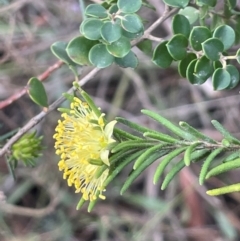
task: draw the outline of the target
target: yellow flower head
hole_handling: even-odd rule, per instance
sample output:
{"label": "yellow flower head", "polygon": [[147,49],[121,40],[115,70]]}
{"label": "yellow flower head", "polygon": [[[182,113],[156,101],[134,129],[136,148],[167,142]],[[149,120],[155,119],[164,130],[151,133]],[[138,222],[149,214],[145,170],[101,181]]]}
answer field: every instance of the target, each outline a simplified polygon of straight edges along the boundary
{"label": "yellow flower head", "polygon": [[62,113],[63,121],[59,120],[56,129],[56,134],[52,137],[57,140],[55,141],[56,154],[61,156],[61,159],[58,164],[59,170],[64,172],[63,175],[64,179],[67,179],[69,187],[70,186],[74,185],[76,189],[76,193],[81,192],[83,193],[83,199],[92,201],[99,197],[100,198],[105,199],[102,193],[104,190],[103,184],[109,173],[109,167],[104,172],[99,174],[102,165],[110,166],[109,159],[109,145],[116,141],[112,138],[113,128],[117,121],[113,121],[105,125],[103,118],[104,114],[98,117],[87,104],[76,97],[74,97],[71,106],[70,113]]}

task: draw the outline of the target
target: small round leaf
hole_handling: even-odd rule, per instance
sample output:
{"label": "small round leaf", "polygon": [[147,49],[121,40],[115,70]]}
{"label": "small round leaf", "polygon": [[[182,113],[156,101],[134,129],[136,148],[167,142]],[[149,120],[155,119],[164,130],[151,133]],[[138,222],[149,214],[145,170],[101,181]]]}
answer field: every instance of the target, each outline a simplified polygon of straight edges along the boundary
{"label": "small round leaf", "polygon": [[28,82],[28,93],[30,97],[34,102],[40,106],[44,107],[48,107],[48,101],[47,96],[43,83],[35,77],[32,77]]}
{"label": "small round leaf", "polygon": [[89,59],[91,63],[95,66],[99,68],[105,68],[109,66],[113,63],[114,59],[114,57],[107,51],[106,46],[107,45],[102,44],[98,44],[93,47],[92,48],[89,53]]}
{"label": "small round leaf", "polygon": [[235,32],[232,27],[231,27],[227,25],[222,25],[218,27],[214,30],[213,37],[220,39],[224,46],[224,50],[226,50],[228,49],[234,44],[235,40]]}
{"label": "small round leaf", "polygon": [[230,81],[230,85],[226,88],[228,89],[232,89],[236,87],[238,85],[239,81],[239,72],[235,66],[231,65],[227,65],[226,68],[226,69],[230,75],[231,79]]}
{"label": "small round leaf", "polygon": [[202,43],[202,45],[203,51],[207,58],[208,58],[213,61],[216,61],[220,59],[220,56],[224,49],[224,46],[222,42],[217,38],[211,38]]}
{"label": "small round leaf", "polygon": [[218,0],[197,0],[197,4],[200,6],[206,5],[210,7],[214,7],[216,5],[217,1]]}
{"label": "small round leaf", "polygon": [[51,50],[54,55],[65,63],[71,66],[76,66],[76,62],[75,64],[69,57],[66,51],[67,43],[59,41],[54,43],[51,46]]}
{"label": "small round leaf", "polygon": [[126,13],[134,13],[138,11],[141,7],[142,3],[142,0],[118,0],[117,4],[120,11],[121,9],[121,12]]}
{"label": "small round leaf", "polygon": [[223,90],[225,89],[230,85],[231,81],[231,77],[229,73],[226,69],[218,68],[218,69],[214,71],[212,78],[212,79],[214,90]]}
{"label": "small round leaf", "polygon": [[176,14],[173,18],[172,23],[172,29],[174,34],[181,34],[187,37],[189,36],[190,32],[190,24],[187,18],[184,16],[180,14]]}
{"label": "small round leaf", "polygon": [[166,44],[167,46],[168,41],[164,41],[158,45],[155,49],[153,55],[152,62],[162,68],[168,68],[171,64],[173,59],[169,53]]}
{"label": "small round leaf", "polygon": [[219,61],[214,61],[213,64],[214,70],[219,69],[217,68],[222,68],[222,63]]}
{"label": "small round leaf", "polygon": [[120,39],[121,35],[122,35],[121,30],[121,28],[119,24],[113,23],[109,21],[106,21],[102,26],[101,31],[101,35],[103,39],[110,43],[111,43]]}
{"label": "small round leaf", "polygon": [[119,9],[117,5],[118,4],[114,4],[108,9],[110,10],[108,10],[110,14],[116,13]]}
{"label": "small round leaf", "polygon": [[85,10],[85,14],[88,16],[99,18],[107,18],[108,16],[107,11],[102,5],[96,4],[91,4],[87,6]]}
{"label": "small round leaf", "polygon": [[197,59],[193,59],[195,60],[192,60],[188,66],[186,73],[186,76],[190,83],[196,85],[200,85],[204,83],[205,83],[206,80],[202,79],[198,77],[194,70],[195,70],[196,62],[197,64]]}
{"label": "small round leaf", "polygon": [[126,68],[130,67],[131,68],[136,68],[138,64],[138,59],[135,54],[131,51],[127,54],[127,55],[122,58],[115,58],[115,63],[121,67]]}
{"label": "small round leaf", "polygon": [[124,29],[122,29],[122,36],[129,38],[130,40],[135,39],[141,37],[144,33],[143,28],[140,32],[136,33],[131,33],[127,31]]}
{"label": "small round leaf", "polygon": [[172,39],[166,44],[169,54],[171,55],[173,59],[177,60],[181,60],[185,58],[187,54],[187,50],[186,49],[188,45],[188,40],[184,35],[180,34],[177,34],[172,37]]}
{"label": "small round leaf", "polygon": [[68,56],[76,63],[82,65],[91,65],[91,64],[88,57],[90,49],[99,42],[97,41],[93,41],[88,39],[83,36],[82,36],[74,38],[70,41],[66,49]]}
{"label": "small round leaf", "polygon": [[141,19],[137,16],[139,15],[133,14],[126,14],[122,20],[121,18],[121,23],[123,28],[128,32],[133,33],[138,33],[142,31],[143,27],[143,26]]}
{"label": "small round leaf", "polygon": [[184,15],[188,20],[190,24],[192,24],[196,22],[198,20],[199,16],[199,10],[193,7],[189,6],[185,7],[187,8],[181,9],[180,8],[179,14]]}
{"label": "small round leaf", "polygon": [[189,1],[190,0],[163,0],[163,2],[164,2],[168,5],[172,7],[179,7],[184,8],[188,5]]}
{"label": "small round leaf", "polygon": [[147,55],[152,55],[152,41],[148,39],[144,39],[144,40],[137,44],[137,47],[143,52]]}
{"label": "small round leaf", "polygon": [[101,28],[104,22],[98,19],[86,19],[88,20],[84,20],[81,25],[81,31],[84,36],[88,39],[93,40],[97,40],[101,38]]}
{"label": "small round leaf", "polygon": [[189,53],[183,60],[179,61],[178,67],[178,71],[181,77],[182,76],[184,79],[186,76],[186,71],[191,61],[197,58],[195,54],[193,53]]}
{"label": "small round leaf", "polygon": [[230,10],[235,8],[237,3],[237,0],[227,0],[227,4]]}
{"label": "small round leaf", "polygon": [[206,80],[212,75],[214,70],[213,67],[212,61],[209,60],[206,56],[202,56],[196,63],[195,68],[195,70],[194,70],[197,76],[201,79]]}
{"label": "small round leaf", "polygon": [[194,50],[198,51],[202,50],[202,46],[201,44],[208,39],[211,38],[211,32],[207,27],[197,26],[195,28],[194,26],[190,34],[189,40],[191,45]]}
{"label": "small round leaf", "polygon": [[125,37],[122,36],[119,40],[116,41],[111,44],[106,46],[109,53],[115,57],[120,58],[121,58],[128,54],[131,49],[131,45],[130,40]]}

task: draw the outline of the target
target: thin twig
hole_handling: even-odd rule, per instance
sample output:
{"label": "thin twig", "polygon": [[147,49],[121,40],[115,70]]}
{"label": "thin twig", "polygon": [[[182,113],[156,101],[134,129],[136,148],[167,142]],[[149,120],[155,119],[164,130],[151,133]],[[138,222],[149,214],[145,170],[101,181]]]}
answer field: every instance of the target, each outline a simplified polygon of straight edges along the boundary
{"label": "thin twig", "polygon": [[[28,89],[26,85],[24,88],[11,96],[6,99],[2,101],[0,101],[0,109],[2,109],[7,106],[9,105],[21,97],[25,94],[26,94]],[[64,62],[60,60],[51,66],[44,72],[37,77],[40,81],[43,81],[49,77],[49,75],[57,69],[61,67],[64,63]]]}
{"label": "thin twig", "polygon": [[152,31],[161,24],[168,18],[179,10],[178,8],[175,8],[171,10],[168,9],[170,8],[166,5],[165,4],[165,9],[163,15],[157,20],[146,30],[141,38],[134,40],[131,42],[132,46],[136,45],[137,44],[143,40],[143,39],[147,39]]}
{"label": "thin twig", "polygon": [[[34,117],[23,127],[10,139],[9,140],[0,150],[0,156],[3,156],[11,146],[14,143],[25,133],[40,122],[45,116],[57,108],[65,99],[65,97],[61,96],[61,97],[51,104],[46,111],[43,111]],[[78,82],[80,86],[82,86],[95,76],[95,74],[101,69],[95,68],[90,72]],[[72,94],[75,89],[73,86],[71,89],[69,89],[67,93]]]}
{"label": "thin twig", "polygon": [[58,203],[58,196],[56,196],[49,204],[47,207],[38,209],[32,208],[21,207],[19,206],[7,203],[1,202],[1,206],[0,210],[5,213],[14,215],[18,215],[27,217],[31,217],[40,218],[45,216],[48,215],[54,211]]}

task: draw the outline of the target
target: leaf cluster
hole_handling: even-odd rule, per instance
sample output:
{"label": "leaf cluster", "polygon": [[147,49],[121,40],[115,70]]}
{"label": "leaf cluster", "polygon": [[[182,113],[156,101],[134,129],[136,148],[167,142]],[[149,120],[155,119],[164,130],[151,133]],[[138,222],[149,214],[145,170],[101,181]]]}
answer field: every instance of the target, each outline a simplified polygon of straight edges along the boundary
{"label": "leaf cluster", "polygon": [[[240,141],[229,133],[220,123],[215,120],[212,121],[213,126],[222,134],[223,138],[221,142],[215,140],[203,134],[185,122],[180,122],[178,127],[167,119],[152,111],[142,109],[142,113],[146,115],[165,127],[171,134],[169,135],[144,127],[120,117],[117,117],[116,120],[139,134],[130,134],[122,130],[114,129],[114,135],[118,143],[111,151],[110,164],[111,162],[111,171],[109,176],[104,184],[106,186],[128,165],[132,162],[133,168],[126,180],[121,190],[121,195],[125,192],[139,175],[150,165],[162,158],[156,169],[153,179],[153,183],[156,184],[162,176],[163,178],[161,188],[162,190],[166,189],[169,184],[183,168],[197,162],[203,161],[199,177],[199,184],[202,185],[206,179],[240,167]],[[225,187],[208,191],[209,195],[217,195],[222,193],[224,188],[225,193],[233,191],[234,189],[231,184],[231,188]],[[89,212],[94,206],[96,201],[89,203]],[[172,166],[169,171],[164,177],[163,176],[168,166]],[[81,200],[78,206],[79,209],[85,200]],[[213,164],[217,159],[218,163]]]}
{"label": "leaf cluster", "polygon": [[[228,51],[238,39],[236,31],[230,25],[234,25],[235,21],[238,22],[240,21],[229,18],[233,16],[233,9],[236,5],[236,1],[228,1],[224,6],[224,16],[219,16],[214,10],[217,1],[196,1],[197,8],[187,6],[190,1],[177,1],[169,0],[164,2],[170,6],[175,7],[182,7],[178,14],[175,15],[172,20],[172,26],[173,36],[168,40],[163,41],[155,48],[152,61],[161,68],[168,68],[173,61],[177,61],[179,75],[188,79],[190,83],[199,85],[205,83],[211,76],[213,86],[215,90],[231,89],[237,86],[239,82],[239,73],[236,67],[228,62],[231,59],[235,59],[239,62],[240,49],[234,54],[230,55]],[[225,18],[229,25],[222,20]],[[207,23],[207,19],[209,23],[209,17],[211,24]]]}

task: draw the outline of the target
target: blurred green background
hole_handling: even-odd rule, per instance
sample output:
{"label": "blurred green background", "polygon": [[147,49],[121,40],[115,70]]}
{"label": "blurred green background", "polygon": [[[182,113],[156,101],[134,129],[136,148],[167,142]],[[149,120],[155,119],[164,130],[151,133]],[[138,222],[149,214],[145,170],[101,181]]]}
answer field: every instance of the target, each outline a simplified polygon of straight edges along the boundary
{"label": "blurred green background", "polygon": [[[184,169],[164,192],[160,190],[160,183],[153,186],[152,179],[157,163],[153,164],[141,175],[124,195],[120,196],[119,192],[132,166],[127,167],[107,188],[105,201],[99,201],[92,212],[88,214],[86,206],[76,212],[76,206],[81,196],[74,193],[74,188],[69,188],[58,170],[58,158],[55,154],[52,136],[60,114],[54,110],[35,128],[39,134],[44,136],[43,143],[46,148],[42,157],[37,160],[37,166],[32,169],[20,165],[16,172],[17,181],[13,180],[8,170],[4,158],[0,158],[0,207],[0,241],[145,241],[177,241],[196,240],[225,241],[240,240],[240,194],[236,193],[215,198],[205,195],[206,188],[220,187],[226,184],[239,182],[239,172],[235,171],[209,180],[205,187],[198,184],[197,177],[200,168],[199,164]],[[116,116],[121,116],[157,130],[166,131],[139,112],[144,108],[154,110],[176,123],[182,119],[217,140],[221,138],[211,125],[211,119],[217,119],[231,132],[240,137],[239,109],[240,107],[239,88],[230,91],[214,92],[209,81],[202,86],[191,86],[186,80],[179,77],[176,65],[166,70],[158,68],[151,63],[150,58],[135,48],[134,49],[140,60],[137,70],[121,69],[114,65],[100,72],[84,86],[84,90],[92,95],[97,105],[101,107],[110,121]],[[31,77],[39,75],[57,61],[50,50],[50,45],[56,41],[68,41],[79,34],[79,25],[82,20],[81,9],[78,0],[44,0],[40,1],[22,0],[0,0],[0,101],[20,91]],[[28,98],[24,96],[0,111],[1,135],[21,127],[42,110]],[[67,66],[63,66],[44,81],[50,104],[71,87],[74,76]],[[161,16],[164,10],[163,1],[152,0],[150,1],[156,8],[156,12],[143,7],[140,13],[148,26]],[[171,33],[171,22],[169,18],[152,33],[159,37],[167,38]],[[90,68],[78,69],[82,76],[89,72]],[[101,2],[96,0],[86,3]],[[62,106],[68,106],[65,101]]]}

